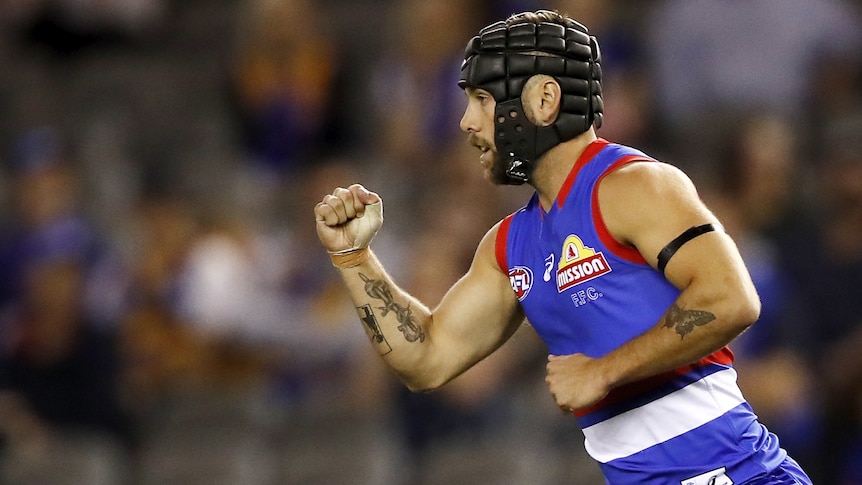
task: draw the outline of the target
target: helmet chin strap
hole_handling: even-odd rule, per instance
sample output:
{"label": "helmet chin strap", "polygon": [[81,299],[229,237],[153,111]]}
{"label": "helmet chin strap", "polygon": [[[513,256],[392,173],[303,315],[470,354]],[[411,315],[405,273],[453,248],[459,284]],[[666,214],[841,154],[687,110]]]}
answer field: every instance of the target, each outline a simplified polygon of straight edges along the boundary
{"label": "helmet chin strap", "polygon": [[529,181],[530,174],[532,173],[533,164],[526,160],[519,159],[512,154],[508,154],[509,161],[505,170],[506,178],[506,183],[510,185],[521,185]]}
{"label": "helmet chin strap", "polygon": [[505,166],[506,184],[513,185],[520,185],[529,181],[537,156],[535,152],[536,140],[536,125],[529,121],[524,112],[523,105],[520,97],[497,103],[495,110],[495,139],[498,152]]}

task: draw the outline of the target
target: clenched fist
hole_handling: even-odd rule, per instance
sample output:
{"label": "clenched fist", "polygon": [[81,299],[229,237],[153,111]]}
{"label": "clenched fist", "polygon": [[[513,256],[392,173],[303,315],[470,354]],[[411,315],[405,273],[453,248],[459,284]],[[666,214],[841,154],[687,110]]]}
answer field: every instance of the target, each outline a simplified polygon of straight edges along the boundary
{"label": "clenched fist", "polygon": [[573,354],[563,356],[549,355],[547,367],[546,383],[559,408],[567,412],[585,408],[599,401],[607,395],[610,389],[599,373],[595,369],[596,360],[582,354]]}
{"label": "clenched fist", "polygon": [[378,194],[368,190],[360,184],[354,184],[347,188],[337,187],[331,195],[326,195],[314,208],[318,236],[322,244],[332,254],[336,254],[359,250],[367,247],[383,223],[383,212],[382,201]]}

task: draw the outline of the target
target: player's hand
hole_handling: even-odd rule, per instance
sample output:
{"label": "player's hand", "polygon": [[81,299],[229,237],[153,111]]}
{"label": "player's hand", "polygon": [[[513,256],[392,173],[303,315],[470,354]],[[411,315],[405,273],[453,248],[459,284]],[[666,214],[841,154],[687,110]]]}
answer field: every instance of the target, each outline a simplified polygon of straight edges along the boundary
{"label": "player's hand", "polygon": [[347,188],[338,187],[329,195],[324,196],[321,202],[314,207],[318,237],[325,248],[331,253],[345,252],[367,247],[383,223],[383,212],[382,201],[378,194],[367,190],[362,185],[354,184]]}
{"label": "player's hand", "polygon": [[609,388],[596,369],[596,360],[582,354],[572,354],[564,356],[549,355],[548,359],[546,381],[550,391],[558,406],[565,412],[570,412],[590,406],[604,398],[609,393]]}

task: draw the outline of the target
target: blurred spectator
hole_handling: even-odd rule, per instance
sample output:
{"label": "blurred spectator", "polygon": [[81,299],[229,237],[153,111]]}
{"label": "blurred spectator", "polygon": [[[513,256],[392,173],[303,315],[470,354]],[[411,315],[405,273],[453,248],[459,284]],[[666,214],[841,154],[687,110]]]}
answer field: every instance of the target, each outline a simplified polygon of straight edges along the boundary
{"label": "blurred spectator", "polygon": [[4,270],[0,280],[0,304],[20,296],[22,278],[27,262],[39,253],[64,252],[75,254],[86,254],[91,248],[93,243],[91,230],[78,212],[76,187],[68,151],[56,130],[49,128],[40,128],[25,133],[18,137],[8,153],[7,170],[12,174],[11,183],[13,193],[10,202],[12,206],[10,225],[1,237],[0,256]]}
{"label": "blurred spectator", "polygon": [[[115,338],[124,294],[111,288],[116,285],[122,288],[121,274],[100,236],[80,207],[77,164],[71,144],[54,128],[39,128],[20,134],[9,151],[8,164],[12,185],[11,216],[0,237],[0,346],[0,372],[7,410],[0,426],[10,438],[7,458],[28,447],[34,437],[44,436],[46,453],[63,453],[62,443],[70,440],[69,445],[96,452],[84,442],[92,438],[115,440],[130,445],[130,429],[118,396],[120,372]],[[24,468],[9,471],[24,473],[39,472],[39,453],[31,457],[37,461],[32,470]],[[13,424],[19,420],[33,426],[20,428]]]}
{"label": "blurred spectator", "polygon": [[789,323],[807,337],[797,349],[806,356],[818,377],[814,391],[826,425],[824,440],[820,444],[819,465],[823,483],[841,483],[838,476],[842,470],[858,462],[860,456],[847,456],[851,443],[858,439],[862,430],[858,418],[858,399],[862,385],[862,365],[858,350],[862,337],[862,301],[859,297],[859,290],[862,286],[862,147],[862,115],[858,114],[836,119],[824,128],[817,144],[816,159],[812,166],[811,180],[813,187],[812,214],[799,223],[795,231],[779,241],[782,252],[782,262],[790,279],[791,291],[786,298],[798,307]]}
{"label": "blurred spectator", "polygon": [[[157,196],[142,202],[135,221],[137,246],[130,259],[135,262],[132,291],[134,297],[128,317],[124,341],[129,364],[129,391],[134,393],[136,403],[158,402],[162,397],[192,384],[202,390],[239,398],[270,393],[284,404],[301,405],[311,394],[332,392],[336,385],[349,384],[362,367],[356,364],[366,350],[362,328],[355,324],[356,311],[343,299],[326,255],[306,251],[309,237],[316,237],[312,227],[299,217],[243,218],[237,212],[208,215],[208,211],[174,196]],[[309,168],[294,190],[287,192],[274,209],[293,215],[311,203],[311,189],[349,169],[346,165],[330,162]]]}
{"label": "blurred spectator", "polygon": [[397,169],[407,191],[415,184],[425,184],[442,175],[435,166],[441,153],[446,151],[453,142],[466,143],[458,125],[465,104],[463,92],[457,85],[465,43],[476,22],[476,8],[473,3],[454,0],[410,0],[391,4],[387,49],[380,53],[379,61],[373,67],[370,91],[373,102],[373,113],[376,130],[374,144],[381,152],[387,167]]}
{"label": "blurred spectator", "polygon": [[124,401],[137,414],[145,413],[153,404],[162,400],[172,391],[202,377],[201,361],[205,360],[201,346],[175,314],[179,273],[197,228],[196,221],[183,201],[167,196],[157,196],[141,201],[136,212],[130,215],[134,238],[128,258],[130,262],[130,282],[128,307],[123,321],[120,346],[123,363],[122,393]]}
{"label": "blurred spectator", "polygon": [[569,14],[582,23],[598,38],[601,48],[603,78],[602,83],[604,107],[604,122],[598,135],[613,141],[634,146],[653,146],[652,133],[654,127],[649,112],[652,86],[643,80],[648,78],[647,60],[641,27],[643,16],[650,10],[644,5],[629,2],[592,0],[554,0],[549,3],[550,8]]}
{"label": "blurred spectator", "polygon": [[35,407],[49,420],[64,424],[90,426],[108,431],[118,432],[119,411],[115,394],[117,365],[111,332],[100,330],[86,320],[82,310],[83,271],[79,261],[55,255],[48,255],[28,265],[24,293],[19,304],[4,312],[4,370],[5,384],[33,397]]}
{"label": "blurred spectator", "polygon": [[[17,305],[7,309],[0,320],[3,348],[0,358],[0,406],[0,436],[5,437],[3,483],[34,483],[30,480],[48,480],[54,483],[117,483],[123,462],[111,462],[103,447],[91,443],[106,443],[107,449],[131,451],[133,443],[131,424],[119,398],[118,388],[120,373],[114,329],[97,328],[83,313],[84,269],[82,262],[66,255],[49,253],[30,261],[25,271],[22,294]],[[64,450],[67,445],[89,454],[84,460],[102,461],[108,468],[87,475],[85,464],[79,463],[75,469],[75,460]],[[104,482],[103,473],[112,478]]]}
{"label": "blurred spectator", "polygon": [[[708,135],[716,116],[724,116],[728,113],[758,110],[805,122],[818,113],[821,119],[829,118],[827,113],[845,108],[860,100],[857,85],[862,49],[862,26],[858,12],[845,0],[781,0],[717,2],[706,0],[661,0],[648,19],[647,50],[651,57],[655,107],[662,123],[664,133],[673,148],[699,150],[682,155],[693,163],[710,162],[693,158],[710,152],[714,145],[706,145],[702,135]],[[825,84],[837,89],[829,91],[819,88]]]}
{"label": "blurred spectator", "polygon": [[720,150],[721,162],[715,182],[719,189],[736,208],[733,217],[741,227],[762,238],[773,240],[781,237],[795,224],[806,215],[805,206],[809,201],[807,182],[810,169],[807,164],[806,149],[811,142],[811,135],[802,130],[798,122],[785,117],[768,113],[746,114],[740,113],[714,125],[714,131],[724,147]]}
{"label": "blurred spectator", "polygon": [[702,195],[716,213],[739,247],[760,296],[762,307],[759,321],[731,344],[739,371],[739,384],[757,414],[766,425],[781,435],[783,446],[804,466],[813,466],[822,432],[812,392],[815,378],[806,355],[798,350],[806,342],[807,329],[793,324],[798,305],[790,296],[788,274],[781,262],[778,241],[799,218],[798,206],[803,202],[799,135],[791,122],[781,117],[766,115],[753,115],[732,118],[726,122],[730,129],[718,131],[725,145],[714,192],[708,190]]}
{"label": "blurred spectator", "polygon": [[[154,194],[141,201],[134,216],[135,244],[133,255],[131,298],[128,312],[123,322],[120,344],[123,365],[122,394],[124,404],[132,411],[141,431],[141,446],[136,458],[139,483],[177,484],[182,483],[260,483],[270,472],[265,453],[251,456],[250,452],[268,437],[257,428],[259,423],[247,416],[249,390],[255,390],[260,378],[260,364],[267,357],[230,341],[231,336],[209,331],[183,310],[184,274],[196,245],[205,233],[198,207],[176,195]],[[220,274],[214,274],[216,281],[223,281]]]}
{"label": "blurred spectator", "polygon": [[340,94],[344,91],[340,78],[342,65],[325,12],[318,3],[308,0],[253,0],[243,5],[239,24],[236,51],[230,66],[230,93],[234,98],[242,142],[253,167],[272,175],[293,178],[315,163],[319,157],[338,152],[345,142],[346,135],[339,121]]}
{"label": "blurred spectator", "polygon": [[78,164],[71,144],[55,128],[45,127],[27,131],[18,137],[9,151],[8,161],[12,195],[10,223],[0,235],[0,267],[5,268],[0,277],[0,307],[12,303],[21,296],[23,279],[31,263],[46,255],[54,257],[70,257],[80,261],[84,275],[84,311],[95,325],[116,325],[116,318],[122,310],[124,295],[121,290],[123,277],[113,253],[81,206]]}
{"label": "blurred spectator", "polygon": [[155,195],[142,201],[134,218],[137,244],[132,255],[131,297],[123,326],[122,345],[126,373],[124,391],[127,400],[136,410],[145,413],[173,395],[190,389],[237,397],[260,384],[273,351],[285,344],[284,315],[290,314],[273,295],[273,289],[265,285],[266,274],[278,271],[275,264],[269,267],[261,266],[247,239],[250,235],[209,227],[195,207],[179,196]]}
{"label": "blurred spectator", "polygon": [[291,314],[277,288],[285,270],[283,258],[270,254],[254,229],[237,221],[227,220],[203,228],[191,243],[177,282],[177,311],[199,332],[211,340],[230,340],[261,346],[284,342],[284,315]]}
{"label": "blurred spectator", "polygon": [[32,0],[25,2],[7,2],[14,5],[10,13],[20,25],[22,39],[30,43],[43,46],[59,56],[70,57],[86,49],[97,46],[133,42],[144,36],[151,35],[164,14],[165,6],[162,0]]}

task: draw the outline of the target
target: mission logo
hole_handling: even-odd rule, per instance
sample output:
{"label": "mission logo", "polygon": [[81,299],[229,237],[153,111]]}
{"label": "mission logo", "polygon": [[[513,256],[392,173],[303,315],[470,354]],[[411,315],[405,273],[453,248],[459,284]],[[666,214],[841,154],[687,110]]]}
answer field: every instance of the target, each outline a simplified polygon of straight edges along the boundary
{"label": "mission logo", "polygon": [[556,276],[557,288],[560,293],[579,284],[593,279],[610,272],[611,269],[602,253],[585,246],[579,237],[575,235],[569,235],[564,242]]}

